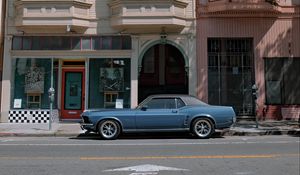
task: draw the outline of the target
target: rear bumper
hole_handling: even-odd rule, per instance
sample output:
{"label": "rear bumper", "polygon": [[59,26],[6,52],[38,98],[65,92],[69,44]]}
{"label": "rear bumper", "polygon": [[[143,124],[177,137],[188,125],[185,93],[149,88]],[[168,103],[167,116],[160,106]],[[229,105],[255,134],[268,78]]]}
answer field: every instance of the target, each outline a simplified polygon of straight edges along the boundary
{"label": "rear bumper", "polygon": [[236,123],[232,121],[227,121],[229,122],[221,123],[217,124],[216,129],[225,129],[230,128]]}

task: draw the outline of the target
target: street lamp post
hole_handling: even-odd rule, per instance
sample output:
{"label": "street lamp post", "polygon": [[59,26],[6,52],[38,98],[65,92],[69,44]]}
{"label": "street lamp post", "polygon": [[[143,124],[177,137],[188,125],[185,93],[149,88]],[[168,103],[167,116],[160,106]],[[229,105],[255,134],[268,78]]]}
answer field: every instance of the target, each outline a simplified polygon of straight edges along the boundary
{"label": "street lamp post", "polygon": [[51,83],[50,87],[48,91],[50,106],[50,110],[49,125],[49,130],[53,129],[52,128],[52,124],[53,112],[53,104],[54,100],[55,90],[53,87],[53,57],[51,60]]}

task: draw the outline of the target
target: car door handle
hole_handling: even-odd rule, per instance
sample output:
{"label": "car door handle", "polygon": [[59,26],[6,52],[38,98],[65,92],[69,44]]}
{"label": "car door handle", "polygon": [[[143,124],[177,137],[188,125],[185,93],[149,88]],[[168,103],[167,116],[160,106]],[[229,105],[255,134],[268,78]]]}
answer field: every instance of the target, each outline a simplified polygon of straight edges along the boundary
{"label": "car door handle", "polygon": [[172,113],[178,113],[178,110],[172,110]]}

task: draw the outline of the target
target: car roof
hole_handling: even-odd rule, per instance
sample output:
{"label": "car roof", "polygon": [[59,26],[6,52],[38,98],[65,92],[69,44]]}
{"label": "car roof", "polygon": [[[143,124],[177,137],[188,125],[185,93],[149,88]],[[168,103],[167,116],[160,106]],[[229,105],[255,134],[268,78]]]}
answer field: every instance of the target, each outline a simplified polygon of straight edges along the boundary
{"label": "car roof", "polygon": [[195,97],[190,95],[184,94],[154,94],[156,95],[151,95],[147,97],[150,98],[163,98],[174,97],[172,98],[177,97]]}
{"label": "car roof", "polygon": [[206,103],[201,101],[201,100],[194,96],[185,94],[157,94],[155,95],[151,95],[146,98],[145,101],[147,101],[154,98],[179,98],[183,100],[186,105],[195,105],[194,100],[191,101],[191,99],[195,98],[196,99],[200,102],[198,105],[201,103],[203,105],[209,105],[207,104]]}

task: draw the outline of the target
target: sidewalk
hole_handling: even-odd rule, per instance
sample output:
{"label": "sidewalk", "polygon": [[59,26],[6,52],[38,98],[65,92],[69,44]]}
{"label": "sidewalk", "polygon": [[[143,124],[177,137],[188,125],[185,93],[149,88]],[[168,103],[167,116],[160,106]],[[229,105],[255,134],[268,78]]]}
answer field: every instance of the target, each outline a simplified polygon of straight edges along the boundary
{"label": "sidewalk", "polygon": [[[79,123],[65,123],[61,122],[59,123],[55,122],[57,123],[52,123],[52,128],[53,129],[49,130],[49,124],[27,124],[19,123],[21,124],[9,123],[0,123],[0,137],[18,136],[29,137],[76,137],[85,133],[80,127]],[[299,123],[294,121],[260,121],[257,129],[255,121],[239,121],[233,127],[228,130],[224,131],[217,131],[217,134],[223,136],[251,136],[274,135],[291,135],[300,137],[300,130]]]}

